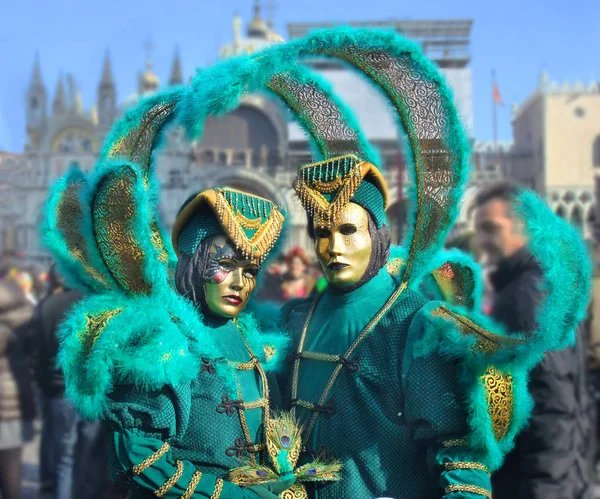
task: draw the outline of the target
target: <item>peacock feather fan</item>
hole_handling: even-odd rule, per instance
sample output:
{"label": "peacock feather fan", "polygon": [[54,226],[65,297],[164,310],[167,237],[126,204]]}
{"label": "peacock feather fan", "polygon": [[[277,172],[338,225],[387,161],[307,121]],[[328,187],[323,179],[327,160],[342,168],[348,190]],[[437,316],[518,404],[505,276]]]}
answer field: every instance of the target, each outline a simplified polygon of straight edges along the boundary
{"label": "peacock feather fan", "polygon": [[297,483],[279,497],[302,498],[307,497],[303,483],[322,481],[339,481],[342,467],[341,463],[337,461],[329,462],[319,459],[296,468],[302,444],[301,435],[302,431],[295,419],[290,413],[281,413],[268,420],[266,427],[265,437],[269,463],[270,467],[266,466],[255,466],[248,464],[231,470],[228,475],[230,481],[244,487],[295,477]]}

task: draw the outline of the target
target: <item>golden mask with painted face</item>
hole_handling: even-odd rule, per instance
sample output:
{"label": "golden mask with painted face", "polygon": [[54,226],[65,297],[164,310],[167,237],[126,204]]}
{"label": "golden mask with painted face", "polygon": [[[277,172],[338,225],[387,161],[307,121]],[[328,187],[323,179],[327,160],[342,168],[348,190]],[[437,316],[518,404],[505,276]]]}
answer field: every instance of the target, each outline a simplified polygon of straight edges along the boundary
{"label": "golden mask with painted face", "polygon": [[203,274],[205,297],[208,308],[213,315],[228,318],[234,318],[242,312],[255,288],[259,267],[256,262],[241,255],[224,235],[213,237],[205,270]]}
{"label": "golden mask with painted face", "polygon": [[336,219],[329,223],[325,220],[317,218],[313,221],[315,240],[315,252],[330,285],[341,288],[352,286],[359,282],[365,273],[369,264],[372,250],[372,243],[368,225],[368,212],[358,204],[350,202],[344,208]]}

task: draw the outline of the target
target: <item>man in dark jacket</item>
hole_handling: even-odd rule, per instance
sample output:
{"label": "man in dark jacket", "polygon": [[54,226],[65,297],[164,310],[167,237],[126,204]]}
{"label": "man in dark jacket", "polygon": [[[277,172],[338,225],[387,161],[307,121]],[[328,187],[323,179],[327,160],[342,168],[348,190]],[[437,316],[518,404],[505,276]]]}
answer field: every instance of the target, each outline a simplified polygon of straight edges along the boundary
{"label": "man in dark jacket", "polygon": [[[585,499],[594,497],[592,476],[594,451],[593,438],[594,407],[590,394],[587,374],[585,328],[579,327],[576,345],[558,352],[549,352],[531,374],[529,388],[534,400],[533,414],[529,424],[517,439],[515,449],[508,454],[502,467],[492,478],[494,499]],[[491,315],[513,332],[531,333],[536,327],[535,316],[537,308],[542,299],[540,267],[528,251],[522,227],[510,209],[510,201],[518,193],[517,186],[502,183],[480,193],[476,201],[475,225],[479,244],[491,264],[497,266],[491,278],[495,294]]]}
{"label": "man in dark jacket", "polygon": [[63,374],[56,366],[58,347],[57,331],[60,324],[74,304],[82,298],[77,291],[65,291],[57,274],[53,271],[51,275],[51,286],[48,296],[38,304],[33,328],[36,332],[37,357],[35,366],[42,402],[43,423],[40,450],[40,475],[42,492],[51,494],[55,499],[70,498],[71,494],[77,437],[78,416],[71,402],[64,397],[65,387]]}

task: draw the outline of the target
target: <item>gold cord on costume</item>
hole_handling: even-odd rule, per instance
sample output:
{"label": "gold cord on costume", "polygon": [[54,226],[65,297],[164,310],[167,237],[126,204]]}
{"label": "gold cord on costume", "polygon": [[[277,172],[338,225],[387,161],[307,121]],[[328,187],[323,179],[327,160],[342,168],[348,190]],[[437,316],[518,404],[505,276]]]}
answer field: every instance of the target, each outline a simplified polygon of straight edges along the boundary
{"label": "gold cord on costume", "polygon": [[216,481],[216,483],[214,491],[210,499],[217,499],[220,497],[224,484],[223,480],[219,478]]}
{"label": "gold cord on costume", "polygon": [[193,474],[189,484],[184,493],[181,497],[181,499],[189,499],[193,494],[199,483],[201,479],[203,474],[197,469]]}
{"label": "gold cord on costume", "polygon": [[139,475],[159,460],[163,455],[167,453],[170,448],[170,444],[168,442],[164,442],[160,449],[159,449],[140,464],[133,467],[133,472],[135,475]]}
{"label": "gold cord on costume", "polygon": [[476,462],[449,462],[444,464],[444,468],[449,471],[455,470],[466,469],[474,469],[478,470],[483,471],[489,474],[490,472],[488,468],[484,464]]}
{"label": "gold cord on costume", "polygon": [[492,499],[491,493],[486,489],[481,487],[470,485],[451,485],[446,487],[444,491],[445,494],[449,494],[455,492],[466,492],[481,495],[488,499]]}
{"label": "gold cord on costume", "polygon": [[177,482],[181,477],[183,473],[184,469],[184,465],[182,461],[178,460],[177,459],[176,464],[177,468],[173,475],[165,482],[166,483],[154,492],[157,497],[161,497],[165,495]]}

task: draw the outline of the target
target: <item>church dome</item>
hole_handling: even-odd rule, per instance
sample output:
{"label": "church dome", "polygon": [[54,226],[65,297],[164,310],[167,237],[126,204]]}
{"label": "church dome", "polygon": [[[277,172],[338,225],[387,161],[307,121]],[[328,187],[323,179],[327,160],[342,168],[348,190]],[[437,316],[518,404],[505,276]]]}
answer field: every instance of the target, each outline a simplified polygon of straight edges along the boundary
{"label": "church dome", "polygon": [[263,38],[267,38],[269,33],[269,29],[264,21],[261,16],[260,11],[260,5],[258,1],[254,4],[254,15],[252,20],[248,26],[247,35],[249,37]]}

